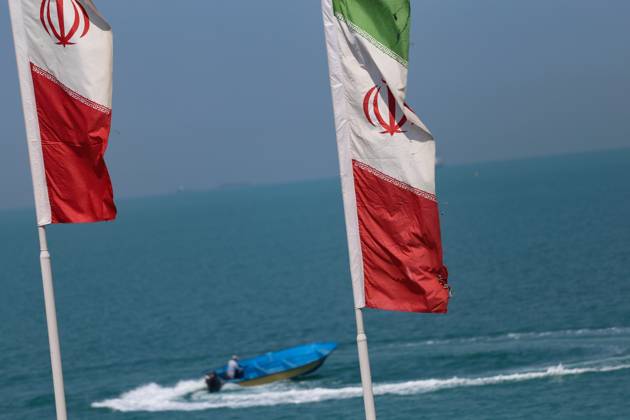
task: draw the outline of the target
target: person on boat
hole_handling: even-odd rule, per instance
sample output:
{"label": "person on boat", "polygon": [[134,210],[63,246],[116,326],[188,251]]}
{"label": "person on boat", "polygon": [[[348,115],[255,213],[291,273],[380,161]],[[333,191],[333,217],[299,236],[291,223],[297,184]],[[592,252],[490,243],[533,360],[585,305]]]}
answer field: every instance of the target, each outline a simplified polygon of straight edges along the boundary
{"label": "person on boat", "polygon": [[205,378],[205,382],[207,386],[208,392],[213,393],[219,392],[220,391],[222,386],[222,382],[218,375],[217,375],[215,371],[213,371],[208,374],[207,374]]}
{"label": "person on boat", "polygon": [[243,377],[244,373],[244,369],[239,365],[238,361],[239,359],[237,355],[233,355],[231,359],[229,360],[227,364],[226,377],[229,379],[238,379]]}

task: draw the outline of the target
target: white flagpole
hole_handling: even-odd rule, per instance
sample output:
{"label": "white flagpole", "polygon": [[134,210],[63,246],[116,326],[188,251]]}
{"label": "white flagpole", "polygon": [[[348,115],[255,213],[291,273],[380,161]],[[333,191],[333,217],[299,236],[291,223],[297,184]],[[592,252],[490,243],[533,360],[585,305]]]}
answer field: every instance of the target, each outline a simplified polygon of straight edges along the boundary
{"label": "white flagpole", "polygon": [[376,412],[374,398],[370,364],[367,340],[367,335],[365,335],[362,309],[358,308],[355,308],[355,312],[357,328],[357,343],[361,376],[363,391],[365,412],[366,420],[376,420]]}
{"label": "white flagpole", "polygon": [[354,299],[357,330],[357,344],[366,420],[376,420],[376,414],[367,339],[364,327],[362,308],[364,304],[363,277],[363,260],[361,252],[356,203],[350,146],[347,132],[349,125],[344,116],[345,101],[341,76],[343,71],[339,54],[338,37],[333,10],[332,0],[322,0],[323,21],[328,53],[328,59],[331,82],[331,89],[335,115],[335,126],[338,139],[337,143],[338,149],[347,238]]}
{"label": "white flagpole", "polygon": [[67,420],[67,414],[64,387],[61,356],[60,343],[58,329],[51,262],[51,258],[47,244],[46,231],[44,226],[38,226],[40,249],[40,260],[44,293],[50,352],[55,399],[57,420]]}
{"label": "white flagpole", "polygon": [[52,276],[51,259],[47,244],[45,225],[50,223],[50,208],[46,189],[42,187],[46,183],[39,141],[39,129],[37,121],[35,99],[30,71],[28,63],[29,59],[21,0],[8,0],[14,41],[18,73],[24,116],[32,179],[33,181],[40,247],[40,261],[44,293],[47,324],[57,420],[67,420],[67,415],[62,368],[60,347]]}

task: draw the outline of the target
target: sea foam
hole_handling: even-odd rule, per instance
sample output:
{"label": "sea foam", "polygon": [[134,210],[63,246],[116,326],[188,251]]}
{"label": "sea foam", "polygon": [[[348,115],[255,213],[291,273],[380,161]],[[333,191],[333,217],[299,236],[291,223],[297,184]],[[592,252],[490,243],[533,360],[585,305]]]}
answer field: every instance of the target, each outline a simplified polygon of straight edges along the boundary
{"label": "sea foam", "polygon": [[[341,387],[307,387],[303,384],[291,382],[283,382],[255,388],[244,388],[228,385],[224,392],[213,394],[207,394],[202,380],[179,381],[174,387],[164,387],[154,383],[147,384],[125,393],[116,398],[93,403],[93,408],[105,408],[123,412],[144,411],[148,412],[167,411],[193,411],[223,408],[240,408],[313,403],[330,400],[357,398],[362,397],[362,389],[360,385]],[[454,388],[493,385],[556,377],[618,371],[630,368],[630,364],[618,364],[593,367],[566,367],[561,364],[542,369],[476,377],[455,377],[443,379],[423,379],[401,382],[374,384],[375,395],[413,395]]]}
{"label": "sea foam", "polygon": [[432,339],[413,342],[391,344],[390,346],[401,347],[411,347],[441,345],[456,344],[467,344],[474,343],[478,344],[504,342],[519,341],[533,341],[541,339],[577,339],[617,337],[630,337],[630,327],[622,326],[594,329],[587,329],[589,328],[532,332],[507,332],[502,334],[483,336],[461,337],[439,338]]}

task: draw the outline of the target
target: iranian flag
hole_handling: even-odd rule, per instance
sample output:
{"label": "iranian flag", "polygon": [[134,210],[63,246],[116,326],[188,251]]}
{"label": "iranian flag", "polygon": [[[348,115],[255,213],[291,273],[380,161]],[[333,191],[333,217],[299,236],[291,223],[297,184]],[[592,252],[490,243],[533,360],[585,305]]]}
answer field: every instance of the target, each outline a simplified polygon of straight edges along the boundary
{"label": "iranian flag", "polygon": [[446,312],[449,296],[446,268],[443,263],[438,205],[435,193],[435,143],[431,133],[405,101],[408,67],[410,19],[410,0],[322,0],[323,11],[335,120],[355,306],[410,312]]}
{"label": "iranian flag", "polygon": [[30,159],[35,195],[38,224],[91,222],[113,220],[116,215],[111,182],[104,160],[111,125],[112,79],[112,31],[91,0],[9,0]]}

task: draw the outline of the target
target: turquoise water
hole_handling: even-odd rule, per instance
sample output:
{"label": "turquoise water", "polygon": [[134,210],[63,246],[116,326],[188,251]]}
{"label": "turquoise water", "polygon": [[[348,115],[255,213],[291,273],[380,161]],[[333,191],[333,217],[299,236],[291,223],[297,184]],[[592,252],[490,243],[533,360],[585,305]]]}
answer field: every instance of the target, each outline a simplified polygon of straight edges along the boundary
{"label": "turquoise water", "polygon": [[[354,323],[340,195],[337,179],[285,185],[234,189],[119,201],[119,220],[111,224],[50,227],[49,234],[53,259],[68,404],[72,419],[360,419],[363,412],[354,339]],[[630,150],[591,154],[440,168],[439,181],[445,252],[455,293],[448,316],[367,311],[366,316],[378,412],[383,419],[498,419],[630,419],[630,266]],[[32,210],[0,212],[0,419],[47,419],[55,416]],[[202,371],[222,363],[234,352],[247,356],[308,341],[335,340],[341,345],[320,371],[308,379],[249,389],[230,388],[216,396],[203,392]]]}

